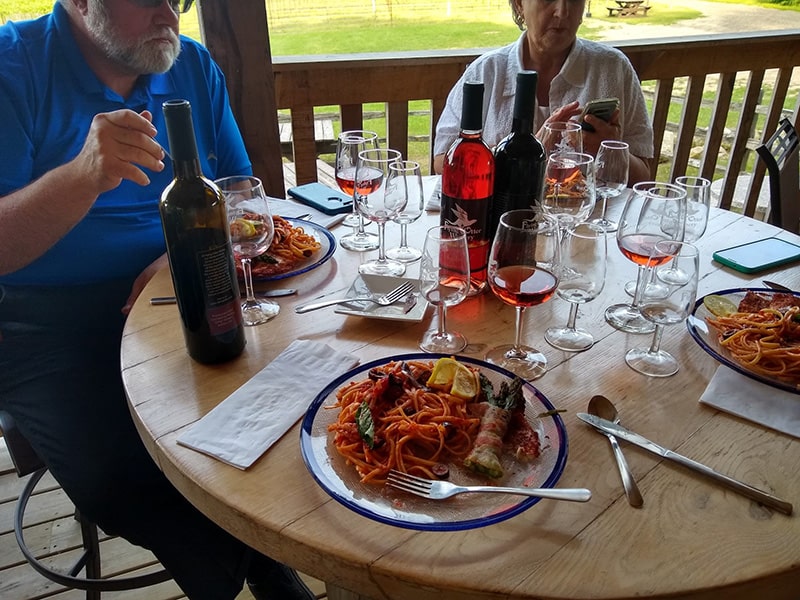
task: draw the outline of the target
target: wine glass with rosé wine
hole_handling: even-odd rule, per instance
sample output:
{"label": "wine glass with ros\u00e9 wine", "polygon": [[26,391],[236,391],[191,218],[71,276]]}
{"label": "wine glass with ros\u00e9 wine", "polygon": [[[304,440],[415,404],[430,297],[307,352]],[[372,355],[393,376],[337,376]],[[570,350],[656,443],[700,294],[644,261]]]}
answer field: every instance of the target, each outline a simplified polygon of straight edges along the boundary
{"label": "wine glass with ros\u00e9 wine", "polygon": [[255,298],[252,279],[251,260],[267,251],[272,243],[274,235],[274,224],[266,193],[260,180],[251,176],[232,176],[214,181],[225,197],[232,248],[235,256],[241,263],[246,293],[245,299],[242,303],[242,311],[244,323],[249,326],[259,325],[275,317],[280,312],[280,306],[271,300]]}
{"label": "wine glass with ros\u00e9 wine", "polygon": [[437,307],[437,328],[426,332],[423,336],[419,346],[424,352],[454,354],[464,349],[468,342],[461,333],[448,331],[446,323],[446,311],[448,306],[457,305],[465,299],[470,288],[470,266],[466,231],[462,228],[451,226],[437,226],[428,230],[424,244],[420,267],[420,291],[430,303]]}
{"label": "wine glass with ros\u00e9 wine", "polygon": [[547,364],[545,356],[538,350],[522,343],[524,309],[549,301],[555,292],[558,284],[559,258],[559,234],[557,221],[552,217],[539,211],[527,209],[507,211],[502,215],[490,250],[488,270],[488,282],[491,290],[501,301],[516,308],[515,340],[513,344],[494,347],[484,355],[487,361],[507,369],[527,380],[536,379],[545,373]]}
{"label": "wine glass with ros\u00e9 wine", "polygon": [[340,243],[346,249],[363,252],[378,249],[378,240],[376,235],[365,231],[363,218],[356,205],[354,194],[355,188],[355,173],[357,165],[359,151],[379,148],[378,136],[376,132],[365,130],[349,130],[341,132],[337,138],[337,143],[335,169],[335,178],[340,191],[354,199],[352,212],[343,219],[343,225],[353,227],[353,231],[342,236]]}
{"label": "wine glass with ros\u00e9 wine", "polygon": [[659,241],[673,239],[666,231],[683,229],[676,225],[665,226],[664,223],[676,223],[685,218],[686,210],[686,191],[678,186],[672,184],[649,181],[635,184],[622,212],[616,234],[617,245],[626,258],[638,265],[637,283],[632,302],[628,304],[622,303],[609,306],[605,312],[605,319],[613,328],[630,333],[651,333],[655,328],[654,323],[646,319],[638,309],[648,285],[649,272],[647,267],[671,261],[672,257],[668,254],[655,255],[651,254]]}

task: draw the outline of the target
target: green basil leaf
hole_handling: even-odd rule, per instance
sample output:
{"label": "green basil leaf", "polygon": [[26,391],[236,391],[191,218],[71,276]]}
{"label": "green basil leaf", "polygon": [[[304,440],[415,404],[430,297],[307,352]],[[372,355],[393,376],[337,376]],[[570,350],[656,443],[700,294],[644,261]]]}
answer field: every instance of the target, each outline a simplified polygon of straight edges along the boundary
{"label": "green basil leaf", "polygon": [[374,448],[374,423],[368,403],[364,400],[357,410],[355,417],[359,435],[369,448]]}

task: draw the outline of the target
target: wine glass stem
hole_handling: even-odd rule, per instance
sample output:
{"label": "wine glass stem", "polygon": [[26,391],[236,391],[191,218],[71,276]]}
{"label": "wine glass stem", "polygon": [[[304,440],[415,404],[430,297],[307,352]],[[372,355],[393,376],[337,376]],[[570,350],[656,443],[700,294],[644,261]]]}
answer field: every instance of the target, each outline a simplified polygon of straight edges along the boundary
{"label": "wine glass stem", "polygon": [[446,322],[446,306],[444,302],[440,301],[437,305],[437,335],[441,337],[445,336],[447,331]]}
{"label": "wine glass stem", "polygon": [[570,302],[570,311],[566,328],[574,331],[576,325],[576,321],[578,310],[578,304],[574,302]]}
{"label": "wine glass stem", "polygon": [[600,194],[602,200],[602,204],[601,221],[605,222],[606,220],[607,204],[607,194],[603,193]]}
{"label": "wine glass stem", "polygon": [[378,224],[378,247],[379,255],[377,260],[382,263],[386,262],[385,247],[384,241],[385,237],[385,222],[381,221]]}
{"label": "wine glass stem", "polygon": [[663,325],[657,323],[648,353],[653,355],[659,351],[663,332]]}
{"label": "wine glass stem", "polygon": [[241,260],[244,276],[246,296],[246,301],[250,302],[255,300],[252,280],[251,259],[244,256]]}
{"label": "wine glass stem", "polygon": [[523,317],[524,307],[518,306],[516,308],[515,330],[515,334],[514,349],[518,351],[522,344],[522,333]]}
{"label": "wine glass stem", "polygon": [[648,280],[650,274],[646,267],[647,266],[640,265],[638,271],[636,286],[633,299],[631,306],[638,309],[638,306],[642,299]]}
{"label": "wine glass stem", "polygon": [[400,248],[406,248],[408,244],[407,243],[407,223],[400,223]]}

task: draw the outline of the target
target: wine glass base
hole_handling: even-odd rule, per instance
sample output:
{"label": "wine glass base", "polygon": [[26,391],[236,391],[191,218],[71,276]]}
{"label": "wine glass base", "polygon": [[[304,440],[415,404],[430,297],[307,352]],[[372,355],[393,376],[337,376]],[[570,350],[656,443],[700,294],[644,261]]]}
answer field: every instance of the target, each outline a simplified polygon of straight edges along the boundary
{"label": "wine glass base", "polygon": [[358,214],[350,213],[343,219],[341,223],[345,226],[354,228],[360,226],[361,222],[361,216]]}
{"label": "wine glass base", "polygon": [[419,249],[407,246],[398,246],[400,247],[391,248],[386,251],[386,257],[395,261],[408,264],[420,260],[423,252]]}
{"label": "wine glass base", "polygon": [[[690,278],[689,274],[679,267],[673,267],[660,270],[658,277],[661,281],[669,285],[683,286],[689,282]],[[664,286],[665,290],[666,286]]]}
{"label": "wine glass base", "polygon": [[675,374],[680,369],[677,361],[672,355],[662,350],[658,350],[652,353],[649,349],[641,348],[635,348],[628,351],[625,356],[625,361],[631,368],[640,373],[652,377],[667,377]]}
{"label": "wine glass base", "polygon": [[558,328],[554,327],[546,330],[545,335],[546,342],[557,349],[569,352],[578,352],[586,350],[592,347],[594,343],[594,338],[588,331],[581,329],[562,327]]}
{"label": "wine glass base", "polygon": [[345,249],[359,252],[363,252],[375,250],[379,248],[378,236],[374,234],[365,232],[361,233],[352,233],[341,237],[339,243]]}
{"label": "wine glass base", "polygon": [[242,303],[242,313],[245,326],[255,326],[267,322],[279,314],[280,310],[280,306],[276,303],[269,301],[264,301],[255,300],[251,301],[246,301]]}
{"label": "wine glass base", "polygon": [[359,266],[358,270],[360,274],[364,274],[386,276],[394,276],[399,277],[405,274],[406,268],[405,264],[396,261],[388,260],[373,260],[364,263]]}
{"label": "wine glass base", "polygon": [[617,304],[608,307],[605,312],[605,319],[607,323],[616,329],[629,333],[652,333],[655,329],[655,324],[649,321],[642,316],[639,310],[627,304]]}
{"label": "wine glass base", "polygon": [[503,345],[491,349],[486,353],[484,357],[486,361],[506,369],[527,380],[532,380],[541,377],[546,371],[547,361],[544,355],[539,351],[531,347],[523,346]]}
{"label": "wine glass base", "polygon": [[457,353],[467,347],[467,339],[461,334],[457,332],[448,332],[440,333],[436,330],[430,330],[424,334],[419,344],[420,349],[429,353]]}
{"label": "wine glass base", "polygon": [[605,218],[597,218],[590,221],[593,225],[595,225],[607,233],[616,232],[618,228],[618,223],[612,221]]}

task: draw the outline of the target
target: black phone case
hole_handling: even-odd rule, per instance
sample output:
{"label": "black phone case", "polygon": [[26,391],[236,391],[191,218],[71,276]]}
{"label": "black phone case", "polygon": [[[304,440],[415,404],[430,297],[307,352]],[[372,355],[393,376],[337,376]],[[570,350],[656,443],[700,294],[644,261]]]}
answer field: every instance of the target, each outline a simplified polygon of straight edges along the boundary
{"label": "black phone case", "polygon": [[318,182],[312,182],[288,189],[288,194],[302,203],[312,207],[328,215],[333,215],[352,212],[353,200],[337,190],[328,187]]}
{"label": "black phone case", "polygon": [[[602,110],[594,111],[589,111],[588,114],[591,114],[607,122],[609,121],[614,111],[620,106],[618,102],[615,104],[609,104],[602,106]],[[585,122],[582,117],[580,122],[582,129],[591,132],[595,131],[593,126],[586,122]]]}

